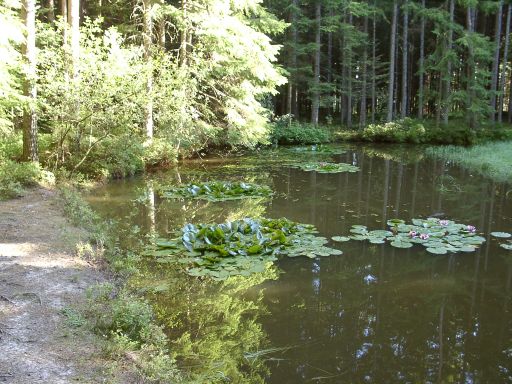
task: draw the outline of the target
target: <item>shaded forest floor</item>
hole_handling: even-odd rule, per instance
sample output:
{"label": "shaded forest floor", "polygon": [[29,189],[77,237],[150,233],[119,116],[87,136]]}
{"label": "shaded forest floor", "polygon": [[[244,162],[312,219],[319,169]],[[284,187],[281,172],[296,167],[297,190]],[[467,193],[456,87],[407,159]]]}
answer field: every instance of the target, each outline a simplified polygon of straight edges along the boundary
{"label": "shaded forest floor", "polygon": [[35,189],[27,192],[24,197],[0,203],[0,382],[13,383],[65,383],[74,382],[95,383],[103,382],[105,363],[102,358],[99,344],[94,335],[80,326],[80,315],[75,309],[84,304],[86,288],[104,279],[101,273],[85,261],[76,256],[76,245],[85,234],[67,222],[61,208],[62,204],[55,190]]}

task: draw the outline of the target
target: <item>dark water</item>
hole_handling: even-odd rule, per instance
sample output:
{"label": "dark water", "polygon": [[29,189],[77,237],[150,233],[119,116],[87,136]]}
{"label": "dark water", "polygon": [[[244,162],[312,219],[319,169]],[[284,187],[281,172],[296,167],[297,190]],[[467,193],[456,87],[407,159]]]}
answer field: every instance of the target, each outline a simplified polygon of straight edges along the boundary
{"label": "dark water", "polygon": [[[318,174],[288,167],[267,153],[257,157],[219,158],[190,162],[150,180],[137,179],[112,183],[93,192],[89,198],[94,207],[106,217],[115,218],[136,237],[143,239],[152,231],[162,236],[188,222],[218,222],[256,215],[274,218],[285,217],[295,221],[314,224],[323,236],[346,235],[352,224],[363,224],[373,229],[384,228],[387,219],[394,218],[409,219],[437,215],[475,226],[488,240],[475,254],[430,255],[419,245],[406,250],[354,241],[330,245],[343,250],[344,255],[313,259],[299,258],[282,260],[262,274],[217,283],[190,278],[166,266],[141,263],[141,273],[131,282],[151,300],[172,342],[171,347],[181,368],[191,373],[199,382],[276,383],[512,383],[512,253],[499,247],[499,241],[488,236],[491,231],[512,231],[512,186],[500,184],[442,161],[424,158],[418,148],[360,147],[341,155],[320,157],[354,164],[362,168],[359,173]],[[268,184],[278,193],[273,199],[216,203],[162,200],[154,196],[152,185],[208,179],[245,180]]]}

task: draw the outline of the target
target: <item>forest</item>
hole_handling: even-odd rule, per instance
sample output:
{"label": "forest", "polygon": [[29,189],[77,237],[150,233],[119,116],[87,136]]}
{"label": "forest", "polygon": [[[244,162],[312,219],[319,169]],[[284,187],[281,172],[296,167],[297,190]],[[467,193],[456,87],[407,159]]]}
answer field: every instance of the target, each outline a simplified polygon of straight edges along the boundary
{"label": "forest", "polygon": [[0,382],[166,383],[379,383],[444,382],[498,383],[511,381],[512,293],[512,51],[511,44],[512,0],[40,0],[2,0],[0,10],[0,351]]}
{"label": "forest", "polygon": [[8,0],[0,5],[2,32],[1,48],[0,151],[4,182],[18,183],[7,173],[31,177],[33,164],[16,164],[17,160],[31,160],[54,174],[98,179],[122,177],[198,154],[212,148],[248,148],[273,143],[313,143],[340,140],[429,142],[447,144],[471,144],[479,140],[508,138],[511,133],[502,127],[511,122],[510,17],[511,5],[503,1],[354,1],[350,0],[292,1],[155,1],[26,1]]}

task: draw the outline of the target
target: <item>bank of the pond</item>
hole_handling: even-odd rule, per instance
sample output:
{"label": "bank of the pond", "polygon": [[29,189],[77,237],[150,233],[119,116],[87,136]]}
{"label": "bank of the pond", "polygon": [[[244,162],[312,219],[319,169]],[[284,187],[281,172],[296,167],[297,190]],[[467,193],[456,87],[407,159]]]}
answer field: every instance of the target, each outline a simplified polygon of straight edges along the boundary
{"label": "bank of the pond", "polygon": [[470,147],[448,146],[439,146],[426,149],[426,154],[441,159],[451,161],[463,167],[491,178],[497,182],[510,182],[512,179],[512,141],[507,141],[503,142],[496,142],[481,144]]}
{"label": "bank of the pond", "polygon": [[99,340],[86,325],[82,310],[86,302],[86,289],[105,279],[103,274],[83,256],[84,240],[88,236],[85,231],[69,224],[62,211],[62,201],[56,190],[38,188],[26,191],[23,197],[0,202],[0,351],[0,380],[9,383],[68,383],[73,381],[104,383],[106,363]]}

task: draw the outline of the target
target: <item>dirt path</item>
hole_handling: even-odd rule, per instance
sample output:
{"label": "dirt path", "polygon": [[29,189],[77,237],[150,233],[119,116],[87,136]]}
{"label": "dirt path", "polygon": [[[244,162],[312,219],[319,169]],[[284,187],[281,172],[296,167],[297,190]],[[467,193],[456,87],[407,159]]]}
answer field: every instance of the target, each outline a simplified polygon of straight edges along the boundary
{"label": "dirt path", "polygon": [[[104,368],[98,345],[94,340],[94,336],[72,322],[73,308],[85,300],[85,291],[89,286],[102,281],[102,275],[90,265],[75,256],[75,245],[84,234],[67,222],[63,215],[57,192],[43,189],[28,191],[25,197],[0,203],[0,383],[68,383],[72,382],[93,383],[104,382],[102,372]],[[68,316],[63,315],[67,310]]]}

